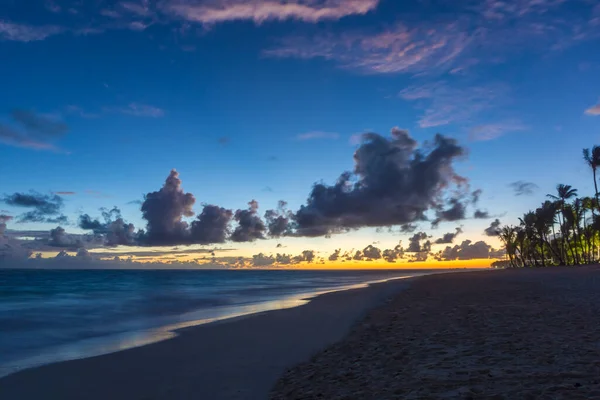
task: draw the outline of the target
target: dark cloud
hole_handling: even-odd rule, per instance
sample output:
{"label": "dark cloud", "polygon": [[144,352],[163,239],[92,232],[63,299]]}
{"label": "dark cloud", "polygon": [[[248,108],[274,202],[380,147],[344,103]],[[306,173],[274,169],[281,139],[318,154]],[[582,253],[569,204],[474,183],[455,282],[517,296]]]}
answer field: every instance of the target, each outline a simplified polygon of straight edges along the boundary
{"label": "dark cloud", "polygon": [[443,261],[461,260],[484,259],[488,259],[492,255],[495,257],[501,257],[504,252],[493,249],[489,244],[482,241],[479,241],[474,243],[469,240],[465,240],[460,245],[456,245],[452,247],[448,246],[436,256],[437,259]]}
{"label": "dark cloud", "polygon": [[332,254],[328,257],[329,261],[337,261],[339,259],[340,255],[341,249],[336,249],[338,250],[335,250],[333,254]]}
{"label": "dark cloud", "polygon": [[291,229],[290,222],[293,217],[293,214],[287,210],[287,203],[284,201],[279,201],[277,210],[270,210],[266,211],[265,218],[270,236],[275,238],[291,234]]}
{"label": "dark cloud", "polygon": [[192,193],[186,193],[182,190],[178,172],[174,168],[167,178],[163,187],[158,191],[146,194],[144,201],[141,207],[143,217],[147,222],[146,233],[141,237],[144,243],[150,245],[171,245],[187,243],[189,241],[188,236],[188,226],[187,222],[183,221],[183,217],[190,217],[194,215],[192,208],[196,200]]}
{"label": "dark cloud", "polygon": [[0,236],[4,235],[7,226],[7,222],[11,221],[13,218],[13,217],[8,215],[2,214],[0,214]]}
{"label": "dark cloud", "polygon": [[64,203],[62,197],[56,194],[50,194],[46,195],[33,191],[29,193],[15,193],[11,195],[7,195],[1,200],[5,203],[12,206],[33,209],[24,213],[17,217],[17,222],[21,223],[34,222],[57,223],[66,223],[68,218],[61,213]]}
{"label": "dark cloud", "polygon": [[471,193],[471,199],[473,204],[477,204],[479,201],[482,194],[482,190],[481,189],[477,189]]}
{"label": "dark cloud", "polygon": [[418,228],[419,227],[415,224],[410,224],[404,224],[400,226],[400,232],[403,233],[414,233]]}
{"label": "dark cloud", "polygon": [[352,259],[357,261],[361,261],[363,258],[362,252],[359,250],[358,249],[352,258]]}
{"label": "dark cloud", "polygon": [[404,254],[404,250],[400,244],[393,249],[387,249],[383,251],[382,256],[386,261],[390,263],[394,263],[399,259],[403,258]]}
{"label": "dark cloud", "polygon": [[16,109],[11,112],[12,120],[15,126],[0,125],[0,142],[19,147],[41,150],[58,150],[52,142],[66,134],[68,130],[68,126],[62,122],[52,117],[41,115],[29,110]]}
{"label": "dark cloud", "polygon": [[381,250],[379,248],[372,246],[374,245],[369,245],[362,251],[363,257],[367,259],[368,260],[378,260],[382,258]]}
{"label": "dark cloud", "polygon": [[230,238],[233,242],[251,242],[260,239],[264,239],[267,228],[258,214],[258,202],[253,200],[248,203],[250,207],[246,210],[237,210],[234,217],[238,224]]}
{"label": "dark cloud", "polygon": [[453,233],[447,233],[442,236],[443,237],[438,239],[434,242],[437,244],[449,244],[453,243],[457,236],[463,232],[461,227],[457,227],[455,232]]}
{"label": "dark cloud", "polygon": [[81,247],[80,241],[76,238],[66,233],[65,229],[59,226],[57,228],[50,230],[50,238],[47,245],[54,247],[72,248],[76,248]]}
{"label": "dark cloud", "polygon": [[477,209],[474,213],[474,216],[472,216],[476,219],[489,219],[490,217],[490,216],[489,212]]}
{"label": "dark cloud", "polygon": [[98,219],[93,219],[87,214],[80,215],[78,224],[81,229],[93,231],[96,235],[103,235],[106,241],[106,245],[110,246],[125,245],[133,245],[137,244],[138,234],[136,234],[134,224],[126,223],[122,218],[120,208],[114,207],[111,209],[101,208],[102,222]]}
{"label": "dark cloud", "polygon": [[252,264],[253,266],[258,267],[272,266],[275,262],[275,258],[271,256],[268,256],[262,253],[260,253],[256,255],[253,255]]}
{"label": "dark cloud", "polygon": [[451,198],[449,202],[450,207],[444,210],[436,211],[436,219],[432,222],[432,226],[435,227],[441,222],[444,221],[452,222],[462,220],[466,218],[466,205],[460,199],[456,198]]}
{"label": "dark cloud", "polygon": [[[414,253],[429,252],[431,249],[431,242],[428,240],[429,236],[423,232],[419,232],[412,236],[409,240],[409,245],[405,252]],[[424,244],[420,243],[425,240],[427,240]]]}
{"label": "dark cloud", "polygon": [[197,219],[192,222],[191,227],[191,243],[198,244],[203,244],[224,243],[227,239],[229,232],[229,225],[233,216],[233,211],[213,205],[205,205],[202,212]]}
{"label": "dark cloud", "polygon": [[540,188],[535,183],[522,181],[511,182],[508,186],[514,191],[515,196],[524,196],[522,195],[528,196],[532,195]]}
{"label": "dark cloud", "polygon": [[500,229],[501,223],[499,219],[497,219],[491,223],[489,227],[484,230],[484,234],[487,236],[494,237],[499,235],[500,233]]}
{"label": "dark cloud", "polygon": [[312,263],[315,259],[316,255],[314,251],[312,250],[304,250],[301,255],[295,257],[291,260],[295,263],[298,263],[303,262]]}
{"label": "dark cloud", "polygon": [[455,140],[438,134],[426,149],[417,149],[417,143],[406,131],[394,128],[389,139],[374,133],[363,134],[363,143],[354,154],[355,168],[353,173],[347,172],[342,174],[335,185],[315,184],[310,194],[306,205],[302,206],[295,215],[295,225],[298,235],[315,237],[357,228],[402,225],[424,220],[426,212],[434,208],[439,209],[445,205],[439,203],[446,189],[451,185],[465,180],[457,178],[452,166],[455,160],[465,154],[465,149],[459,146]]}

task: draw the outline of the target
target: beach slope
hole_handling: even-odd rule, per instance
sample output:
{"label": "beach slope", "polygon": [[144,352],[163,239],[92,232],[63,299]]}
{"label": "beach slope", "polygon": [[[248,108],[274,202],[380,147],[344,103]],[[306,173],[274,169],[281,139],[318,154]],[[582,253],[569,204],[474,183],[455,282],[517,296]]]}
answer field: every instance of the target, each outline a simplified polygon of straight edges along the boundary
{"label": "beach slope", "polygon": [[278,382],[271,394],[273,399],[499,399],[600,399],[600,267],[553,267],[533,270],[510,270],[438,275],[420,278],[388,304],[373,311],[341,342],[320,353],[311,360],[288,371]]}

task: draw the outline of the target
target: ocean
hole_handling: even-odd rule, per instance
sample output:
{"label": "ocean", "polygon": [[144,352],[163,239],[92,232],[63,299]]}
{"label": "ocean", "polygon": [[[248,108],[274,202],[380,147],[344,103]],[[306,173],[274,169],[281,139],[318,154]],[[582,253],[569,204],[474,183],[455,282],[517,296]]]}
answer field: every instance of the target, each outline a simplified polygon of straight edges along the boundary
{"label": "ocean", "polygon": [[323,292],[347,289],[371,282],[426,274],[435,272],[430,270],[358,271],[188,270],[0,270],[0,377],[25,368],[61,361],[104,354],[167,339],[175,335],[175,329],[263,311],[293,307],[305,303],[307,298]]}

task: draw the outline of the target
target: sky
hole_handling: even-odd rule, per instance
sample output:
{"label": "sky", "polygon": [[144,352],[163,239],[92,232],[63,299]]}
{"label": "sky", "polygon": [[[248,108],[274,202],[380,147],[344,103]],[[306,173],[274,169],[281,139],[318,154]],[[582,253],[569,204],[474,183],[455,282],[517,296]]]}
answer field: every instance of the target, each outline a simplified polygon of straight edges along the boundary
{"label": "sky", "polygon": [[461,265],[484,266],[503,256],[498,238],[487,234],[534,208],[560,183],[571,184],[582,194],[593,194],[591,173],[581,159],[581,150],[599,143],[600,99],[600,6],[596,0],[407,0],[304,0],[274,1],[210,0],[1,0],[0,5],[0,196],[0,265],[131,265],[132,261],[168,266],[234,268],[294,267],[349,268]]}

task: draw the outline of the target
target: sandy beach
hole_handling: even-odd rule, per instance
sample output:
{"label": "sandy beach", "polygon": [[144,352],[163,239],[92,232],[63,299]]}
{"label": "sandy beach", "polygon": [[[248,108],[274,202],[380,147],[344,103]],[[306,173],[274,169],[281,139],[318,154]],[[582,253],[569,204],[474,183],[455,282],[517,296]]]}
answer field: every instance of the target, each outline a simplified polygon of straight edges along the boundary
{"label": "sandy beach", "polygon": [[394,280],[364,288],[324,294],[299,307],[268,312],[185,329],[174,339],[102,356],[58,363],[22,371],[0,379],[0,400],[61,399],[259,399],[267,398],[269,391],[286,369],[307,360],[317,352],[342,339],[358,319],[365,316],[367,311],[407,287],[407,280]]}
{"label": "sandy beach", "polygon": [[322,352],[311,360],[290,370],[281,378],[272,392],[272,399],[569,399],[600,399],[600,267],[554,268],[532,270],[509,270],[432,276],[420,278],[388,304],[374,311],[356,326],[346,339]]}
{"label": "sandy beach", "polygon": [[415,399],[436,398],[461,399],[600,399],[600,267],[579,267],[475,272],[435,275],[376,284],[369,287],[322,295],[305,305],[292,309],[273,311],[224,322],[188,328],[171,340],[103,356],[60,363],[23,371],[0,379],[0,398],[7,399],[315,399]]}

